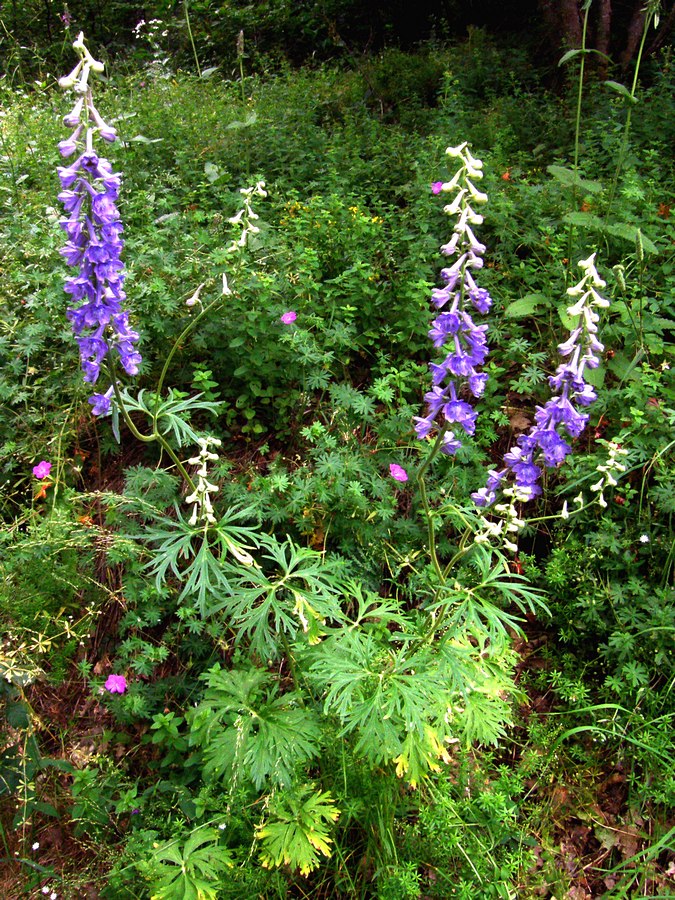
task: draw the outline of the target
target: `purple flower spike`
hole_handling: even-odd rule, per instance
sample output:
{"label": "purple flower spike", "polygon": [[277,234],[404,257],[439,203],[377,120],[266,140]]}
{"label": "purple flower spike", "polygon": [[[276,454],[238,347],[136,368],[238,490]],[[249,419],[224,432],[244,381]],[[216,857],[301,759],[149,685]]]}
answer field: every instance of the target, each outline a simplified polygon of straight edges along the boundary
{"label": "purple flower spike", "polygon": [[535,423],[527,433],[519,436],[515,445],[503,456],[506,467],[501,473],[490,473],[487,485],[471,495],[475,504],[480,507],[488,506],[495,502],[498,490],[507,475],[513,478],[513,498],[524,502],[541,494],[539,479],[542,471],[538,462],[549,468],[558,468],[573,450],[564,435],[574,438],[579,437],[589,420],[589,413],[581,412],[578,407],[587,408],[596,398],[595,390],[584,379],[585,368],[595,368],[600,360],[594,353],[603,347],[597,339],[597,324],[599,317],[595,309],[607,307],[610,302],[598,294],[597,289],[606,285],[595,269],[594,255],[578,263],[585,273],[580,282],[566,291],[570,297],[579,298],[566,312],[577,319],[568,339],[558,346],[558,352],[567,361],[559,366],[555,375],[549,377],[549,384],[556,393],[545,405],[536,408]]}
{"label": "purple flower spike", "polygon": [[[76,274],[67,279],[64,288],[75,304],[66,311],[78,344],[85,382],[96,384],[105,359],[117,355],[124,370],[131,376],[138,374],[141,356],[134,346],[140,336],[128,325],[128,313],[122,308],[127,297],[123,289],[125,275],[121,255],[124,243],[121,237],[123,229],[116,203],[121,180],[109,161],[99,156],[93,147],[96,134],[109,143],[116,139],[115,129],[106,124],[94,106],[88,79],[89,70],[102,72],[103,66],[91,58],[80,36],[73,46],[85,62],[62,81],[64,87],[71,87],[81,95],[71,113],[64,118],[64,123],[76,129],[70,137],[58,145],[63,156],[81,154],[70,166],[60,166],[57,171],[63,190],[58,194],[67,217],[59,222],[68,239],[60,252],[68,265],[76,269]],[[111,387],[104,393],[94,393],[89,401],[94,415],[106,415],[110,410],[113,392]]]}
{"label": "purple flower spike", "polygon": [[459,396],[461,391],[478,398],[484,393],[488,375],[477,371],[477,367],[482,366],[489,352],[486,339],[487,325],[476,325],[470,312],[487,313],[492,304],[489,293],[477,285],[470,271],[480,269],[484,263],[481,257],[486,248],[475,237],[471,226],[479,225],[483,219],[470,204],[486,203],[487,196],[478,192],[468,177],[480,180],[482,163],[474,159],[464,144],[457,148],[448,148],[448,155],[458,159],[460,167],[449,183],[435,182],[431,186],[434,194],[456,190],[455,198],[445,208],[445,212],[458,218],[451,239],[440,248],[443,255],[456,257],[452,265],[441,270],[444,287],[433,289],[431,297],[434,307],[443,311],[433,320],[429,336],[435,348],[446,348],[442,361],[429,363],[433,387],[424,397],[427,404],[426,416],[414,418],[417,437],[424,439],[440,432],[444,435],[441,448],[443,453],[454,454],[462,443],[447,426],[457,424],[469,435],[475,432],[477,414],[469,402]]}

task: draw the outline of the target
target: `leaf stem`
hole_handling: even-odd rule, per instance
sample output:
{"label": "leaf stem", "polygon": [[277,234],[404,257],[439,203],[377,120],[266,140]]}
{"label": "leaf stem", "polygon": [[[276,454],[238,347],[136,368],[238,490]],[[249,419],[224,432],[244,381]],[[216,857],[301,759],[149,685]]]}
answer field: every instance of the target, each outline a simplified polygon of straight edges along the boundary
{"label": "leaf stem", "polygon": [[177,455],[166,439],[158,430],[156,426],[156,416],[153,420],[153,427],[152,434],[146,435],[140,432],[131,418],[125,405],[116,377],[112,360],[108,356],[108,366],[116,400],[125,422],[127,426],[135,438],[142,442],[147,443],[157,442],[172,460],[192,493],[196,488],[194,482]]}

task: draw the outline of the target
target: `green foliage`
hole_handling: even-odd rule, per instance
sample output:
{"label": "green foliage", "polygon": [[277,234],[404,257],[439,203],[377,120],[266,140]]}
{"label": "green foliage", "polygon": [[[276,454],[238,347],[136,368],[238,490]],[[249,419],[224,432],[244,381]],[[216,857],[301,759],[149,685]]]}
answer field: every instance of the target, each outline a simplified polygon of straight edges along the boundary
{"label": "green foliage", "polygon": [[275,795],[270,801],[265,822],[257,829],[256,836],[261,844],[260,858],[263,866],[268,867],[285,865],[306,875],[319,866],[321,856],[331,856],[330,823],[338,820],[339,814],[329,793],[317,791],[310,785],[306,785]]}
{"label": "green foliage", "polygon": [[304,707],[302,693],[290,691],[278,697],[278,689],[269,673],[258,669],[224,671],[217,665],[202,676],[207,685],[203,701],[190,715],[190,743],[203,748],[205,762],[203,770],[206,780],[213,777],[228,782],[236,782],[243,775],[259,789],[264,786],[284,788],[293,784],[296,771],[320,753],[321,733],[316,715]]}
{"label": "green foliage", "polygon": [[153,524],[145,528],[143,538],[157,545],[146,568],[158,591],[162,589],[168,575],[172,573],[181,585],[179,601],[190,598],[191,602],[185,605],[187,611],[195,607],[203,617],[212,613],[212,595],[232,594],[231,578],[244,566],[251,566],[254,562],[248,551],[258,546],[260,539],[255,528],[240,523],[251,518],[251,511],[244,509],[228,509],[213,527],[187,521],[177,508],[175,520],[159,515]]}
{"label": "green foliage", "polygon": [[230,598],[224,598],[206,608],[205,615],[212,615],[222,610],[237,633],[237,641],[245,641],[252,653],[263,659],[276,660],[288,641],[302,633],[310,645],[319,642],[327,619],[337,620],[342,618],[337,596],[341,587],[330,567],[315,550],[295,546],[289,539],[282,544],[266,538],[263,543],[265,551],[261,558],[263,565],[252,566],[238,580],[237,586]]}
{"label": "green foliage", "polygon": [[173,840],[162,843],[154,849],[149,865],[153,872],[151,891],[153,900],[216,900],[218,894],[217,887],[218,879],[233,863],[227,849],[218,845],[219,834],[215,828],[201,828],[192,832],[184,842]]}
{"label": "green foliage", "polygon": [[[571,165],[570,118],[562,98],[543,91],[526,59],[475,28],[461,46],[411,54],[390,49],[347,70],[327,66],[295,72],[278,65],[276,26],[285,24],[297,44],[326,52],[359,3],[330,3],[318,29],[315,4],[299,10],[281,1],[260,5],[230,4],[206,39],[212,12],[201,2],[189,6],[199,58],[228,67],[240,26],[245,33],[244,83],[185,75],[175,65],[193,65],[184,27],[168,15],[141,73],[113,76],[101,95],[124,140],[110,152],[125,174],[123,209],[132,318],[143,339],[144,367],[136,391],[120,386],[130,419],[112,423],[91,421],[64,310],[54,187],[45,180],[45,160],[56,162],[57,131],[50,86],[15,94],[0,85],[3,108],[0,165],[0,256],[5,304],[0,330],[0,473],[4,530],[0,568],[0,617],[8,635],[0,661],[3,713],[0,791],[23,803],[15,825],[35,827],[60,813],[66,785],[46,773],[68,775],[69,827],[105,847],[109,898],[254,897],[505,897],[568,893],[563,812],[551,799],[561,769],[566,789],[621,774],[625,806],[655,827],[627,862],[601,829],[595,835],[620,892],[657,890],[669,831],[658,832],[672,799],[673,591],[673,232],[668,205],[673,185],[665,111],[672,108],[672,68],[667,58],[635,106],[634,131],[626,144],[624,92],[590,89],[580,165]],[[410,427],[428,383],[428,298],[448,225],[428,183],[444,177],[439,134],[450,144],[468,137],[484,159],[491,210],[480,233],[490,247],[480,281],[494,297],[488,384],[476,433],[454,459],[430,459]],[[481,520],[464,502],[546,400],[566,315],[563,301],[569,268],[597,244],[613,302],[605,332],[606,363],[592,374],[599,396],[589,427],[564,466],[547,473],[547,496],[535,507],[517,560],[473,541]],[[224,441],[212,470],[214,522],[184,504],[195,465],[177,456],[206,432]],[[246,252],[229,254],[243,187],[264,176],[269,194]],[[607,438],[622,443],[627,470],[604,491],[605,507],[589,502],[607,461]],[[92,754],[72,772],[80,710],[95,720]],[[206,314],[183,304],[201,282],[205,299],[226,274],[230,288]],[[58,688],[76,723],[52,724],[41,694]],[[54,462],[50,488],[31,480],[30,467],[43,457]],[[111,671],[128,679],[124,695],[110,695],[102,686]],[[583,823],[605,810],[579,798],[574,811]],[[613,162],[625,151],[625,170],[613,190]],[[390,478],[389,463],[406,466],[407,483]],[[129,438],[135,427],[162,446]],[[556,520],[565,499],[574,514]],[[68,686],[77,659],[78,688]]]}

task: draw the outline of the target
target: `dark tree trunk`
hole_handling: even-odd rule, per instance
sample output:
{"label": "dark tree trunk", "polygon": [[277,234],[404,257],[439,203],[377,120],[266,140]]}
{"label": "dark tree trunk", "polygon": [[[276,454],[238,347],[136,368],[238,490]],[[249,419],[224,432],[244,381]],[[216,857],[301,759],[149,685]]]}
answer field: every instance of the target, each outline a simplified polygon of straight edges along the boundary
{"label": "dark tree trunk", "polygon": [[643,32],[646,12],[643,6],[644,0],[639,0],[631,18],[628,28],[625,48],[621,54],[620,61],[622,69],[626,69],[634,56]]}
{"label": "dark tree trunk", "polygon": [[611,0],[601,0],[598,14],[596,32],[596,49],[605,56],[598,59],[599,73],[601,78],[607,78],[608,59],[603,58],[609,56],[610,50],[611,20]]}

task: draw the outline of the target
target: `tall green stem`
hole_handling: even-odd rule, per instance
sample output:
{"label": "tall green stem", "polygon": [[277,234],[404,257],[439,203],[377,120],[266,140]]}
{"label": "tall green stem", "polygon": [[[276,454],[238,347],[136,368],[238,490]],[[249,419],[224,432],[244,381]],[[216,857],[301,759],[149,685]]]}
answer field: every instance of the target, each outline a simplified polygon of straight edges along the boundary
{"label": "tall green stem", "polygon": [[621,144],[607,204],[605,216],[608,218],[615,198],[619,177],[624,164],[627,151],[629,134],[631,125],[632,111],[635,99],[642,56],[649,27],[654,17],[654,10],[650,4],[647,9],[643,31],[636,61],[633,79],[624,127]]}
{"label": "tall green stem", "polygon": [[[583,91],[585,72],[586,45],[588,24],[590,9],[590,1],[585,6],[582,34],[582,41],[580,67],[577,96],[573,166],[573,171],[577,176],[579,166],[580,144],[581,118]],[[574,232],[574,225],[570,222],[568,230],[568,244],[567,249],[568,271],[570,270],[572,257]],[[573,206],[576,211],[577,205],[577,185],[575,179],[572,192]]]}
{"label": "tall green stem", "polygon": [[166,359],[162,370],[160,376],[155,393],[155,411],[153,417],[153,433],[156,432],[157,417],[162,388],[172,360],[175,354],[185,339],[198,323],[203,318],[218,304],[222,301],[222,297],[218,297],[204,308],[197,316],[190,320],[174,343]]}
{"label": "tall green stem", "polygon": [[108,358],[108,364],[113,388],[118,405],[127,426],[136,439],[145,443],[157,442],[172,460],[192,492],[196,489],[194,482],[181,461],[165,438],[158,430],[156,426],[156,418],[153,422],[153,433],[147,436],[140,432],[131,418],[125,406],[117,381],[112,361]]}
{"label": "tall green stem", "polygon": [[434,569],[441,584],[445,584],[445,577],[437,555],[435,536],[435,531],[433,521],[433,513],[429,505],[426,490],[424,479],[424,474],[439,451],[444,437],[444,431],[440,431],[437,436],[435,442],[429,455],[420,468],[417,474],[417,481],[424,514],[426,518],[429,548],[429,552]]}
{"label": "tall green stem", "polygon": [[195,61],[197,72],[200,79],[202,74],[199,62],[197,51],[192,32],[188,8],[188,4],[187,0],[184,0],[184,10],[186,26]]}

